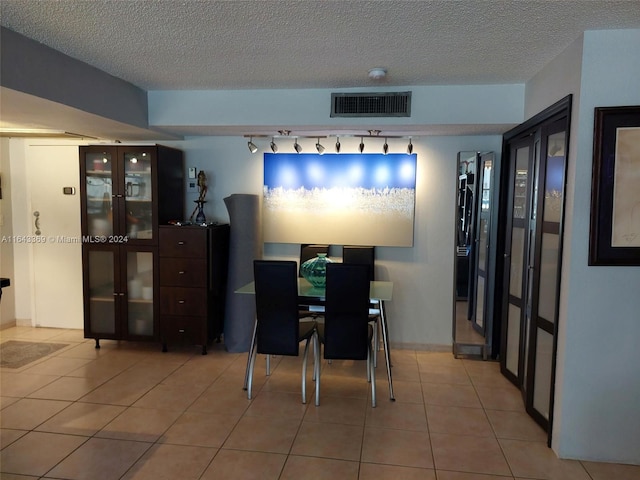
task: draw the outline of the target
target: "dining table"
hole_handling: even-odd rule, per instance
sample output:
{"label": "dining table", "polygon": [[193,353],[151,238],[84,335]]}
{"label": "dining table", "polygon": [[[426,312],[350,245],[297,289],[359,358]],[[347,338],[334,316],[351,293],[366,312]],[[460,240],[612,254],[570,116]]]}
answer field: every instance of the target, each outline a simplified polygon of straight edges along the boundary
{"label": "dining table", "polygon": [[[369,295],[371,304],[376,304],[375,313],[379,313],[381,330],[383,339],[383,345],[389,390],[390,400],[395,402],[392,377],[388,327],[385,306],[385,302],[392,300],[393,288],[393,282],[389,281],[385,281],[376,280],[370,282],[370,291]],[[321,314],[325,298],[325,287],[316,287],[303,277],[298,277],[298,292],[299,304],[307,306],[311,305]],[[255,294],[255,283],[252,281],[234,291],[238,294]]]}

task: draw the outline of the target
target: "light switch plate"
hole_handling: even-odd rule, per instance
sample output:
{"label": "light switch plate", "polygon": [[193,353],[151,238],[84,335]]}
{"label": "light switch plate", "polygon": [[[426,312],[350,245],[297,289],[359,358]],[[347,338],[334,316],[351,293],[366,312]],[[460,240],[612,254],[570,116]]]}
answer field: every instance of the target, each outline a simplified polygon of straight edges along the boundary
{"label": "light switch plate", "polygon": [[195,180],[188,180],[187,183],[187,189],[186,187],[187,192],[192,193],[199,193],[199,188],[197,182],[197,180],[193,179]]}

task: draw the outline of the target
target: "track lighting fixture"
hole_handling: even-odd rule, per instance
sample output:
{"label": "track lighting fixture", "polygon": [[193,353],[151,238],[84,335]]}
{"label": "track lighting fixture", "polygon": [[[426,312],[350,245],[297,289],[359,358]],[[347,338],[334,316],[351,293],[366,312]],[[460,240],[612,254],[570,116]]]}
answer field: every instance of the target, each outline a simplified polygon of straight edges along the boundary
{"label": "track lighting fixture", "polygon": [[257,146],[253,143],[252,138],[254,137],[250,137],[250,139],[248,143],[247,144],[249,149],[252,154],[257,152],[258,149]]}
{"label": "track lighting fixture", "polygon": [[413,152],[412,136],[406,135],[387,135],[381,136],[381,130],[371,129],[364,134],[359,132],[354,134],[349,133],[337,134],[318,135],[317,132],[308,132],[310,135],[291,135],[291,130],[278,130],[276,135],[263,133],[249,134],[243,136],[249,139],[247,143],[249,151],[253,154],[258,152],[259,148],[253,140],[254,138],[267,140],[270,137],[269,145],[272,152],[277,154],[279,149],[276,143],[276,139],[288,138],[293,140],[293,148],[295,152],[299,154],[303,152],[303,147],[299,142],[300,138],[309,141],[314,138],[316,139],[315,146],[317,153],[321,155],[325,153],[326,149],[320,140],[335,137],[335,153],[341,153],[342,146],[340,140],[340,136],[353,137],[360,137],[360,141],[357,148],[359,153],[364,153],[365,147],[364,138],[384,138],[384,142],[382,146],[382,153],[385,155],[389,154],[389,146],[388,139],[408,139],[408,143],[406,153],[410,156]]}

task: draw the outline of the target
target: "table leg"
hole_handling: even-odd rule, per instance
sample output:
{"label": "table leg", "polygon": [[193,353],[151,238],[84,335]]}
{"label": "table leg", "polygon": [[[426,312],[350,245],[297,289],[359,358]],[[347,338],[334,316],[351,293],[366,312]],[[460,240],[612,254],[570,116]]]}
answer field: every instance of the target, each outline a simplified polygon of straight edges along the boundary
{"label": "table leg", "polygon": [[380,315],[381,327],[383,338],[385,358],[389,388],[390,396],[390,401],[395,401],[395,397],[393,391],[391,367],[390,351],[388,333],[385,310],[384,306],[384,302],[380,301]]}

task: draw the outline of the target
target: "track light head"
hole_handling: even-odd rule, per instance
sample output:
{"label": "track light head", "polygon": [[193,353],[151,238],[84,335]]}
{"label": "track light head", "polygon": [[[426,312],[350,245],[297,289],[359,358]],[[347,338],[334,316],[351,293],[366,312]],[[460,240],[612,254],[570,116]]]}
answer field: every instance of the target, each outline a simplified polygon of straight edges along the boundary
{"label": "track light head", "polygon": [[252,137],[250,137],[250,139],[248,143],[247,144],[249,149],[252,154],[257,152],[258,148],[257,147],[252,141]]}
{"label": "track light head", "polygon": [[409,143],[407,147],[407,153],[408,155],[412,154],[413,150],[413,146],[411,138],[409,138]]}
{"label": "track light head", "polygon": [[273,153],[277,153],[278,149],[278,148],[275,142],[273,136],[270,145],[270,147]]}
{"label": "track light head", "polygon": [[297,137],[294,141],[294,149],[297,153],[301,153],[302,149],[302,147],[298,144],[297,139]]}
{"label": "track light head", "polygon": [[321,156],[324,153],[325,149],[325,147],[324,146],[320,144],[320,140],[318,137],[317,141],[316,145],[315,145],[318,152]]}
{"label": "track light head", "polygon": [[339,137],[337,137],[335,146],[336,152],[336,153],[340,153],[341,146],[340,142]]}
{"label": "track light head", "polygon": [[387,138],[385,138],[385,141],[383,147],[383,154],[386,155],[388,154],[389,147],[387,142]]}
{"label": "track light head", "polygon": [[359,152],[362,153],[363,153],[364,149],[365,146],[363,141],[363,137],[361,137],[361,141],[359,145]]}

